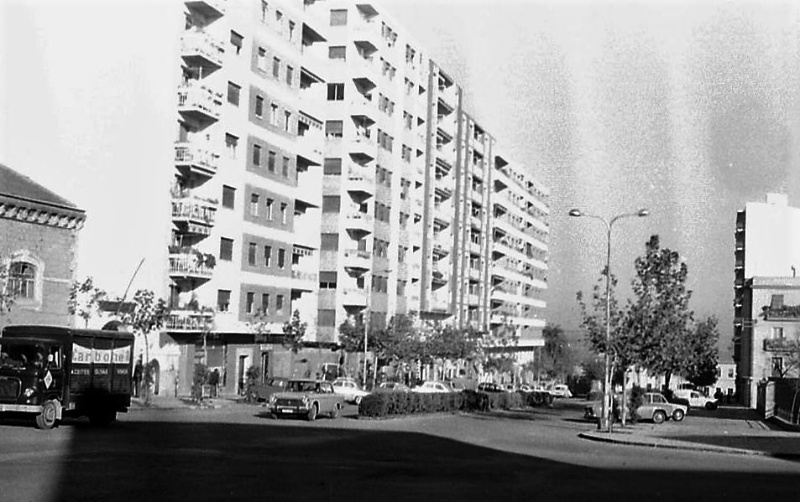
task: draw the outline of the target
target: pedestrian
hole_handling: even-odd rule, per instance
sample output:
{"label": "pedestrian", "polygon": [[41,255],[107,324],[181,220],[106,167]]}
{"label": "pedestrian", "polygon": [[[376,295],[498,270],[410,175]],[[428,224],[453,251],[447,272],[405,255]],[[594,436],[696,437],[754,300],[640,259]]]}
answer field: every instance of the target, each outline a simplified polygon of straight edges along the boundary
{"label": "pedestrian", "polygon": [[208,379],[208,383],[211,388],[212,397],[216,398],[218,395],[219,376],[219,372],[216,367],[209,375]]}
{"label": "pedestrian", "polygon": [[134,397],[139,397],[143,371],[142,360],[141,355],[138,359],[134,369],[133,380],[133,393]]}
{"label": "pedestrian", "polygon": [[723,399],[723,393],[721,389],[717,387],[714,396],[715,400],[719,403],[721,403]]}

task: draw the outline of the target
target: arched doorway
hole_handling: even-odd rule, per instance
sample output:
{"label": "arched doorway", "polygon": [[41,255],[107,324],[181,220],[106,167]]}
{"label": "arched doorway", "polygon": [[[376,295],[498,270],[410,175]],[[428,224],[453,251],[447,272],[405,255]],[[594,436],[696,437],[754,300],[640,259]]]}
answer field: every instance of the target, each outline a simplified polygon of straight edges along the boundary
{"label": "arched doorway", "polygon": [[160,385],[160,365],[157,359],[152,359],[150,364],[153,378],[154,390],[154,395],[159,395]]}

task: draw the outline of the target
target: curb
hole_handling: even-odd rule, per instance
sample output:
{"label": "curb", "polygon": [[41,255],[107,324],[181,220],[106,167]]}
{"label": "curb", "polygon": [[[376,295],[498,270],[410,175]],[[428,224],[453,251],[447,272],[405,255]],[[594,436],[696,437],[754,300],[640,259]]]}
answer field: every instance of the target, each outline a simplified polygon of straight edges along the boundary
{"label": "curb", "polygon": [[693,443],[683,442],[675,440],[665,440],[661,438],[657,438],[641,440],[628,440],[601,436],[590,433],[579,433],[578,437],[592,441],[633,446],[652,448],[672,449],[681,450],[744,455],[755,456],[769,456],[779,458],[786,458],[786,455],[776,454],[769,452],[720,446],[697,445]]}

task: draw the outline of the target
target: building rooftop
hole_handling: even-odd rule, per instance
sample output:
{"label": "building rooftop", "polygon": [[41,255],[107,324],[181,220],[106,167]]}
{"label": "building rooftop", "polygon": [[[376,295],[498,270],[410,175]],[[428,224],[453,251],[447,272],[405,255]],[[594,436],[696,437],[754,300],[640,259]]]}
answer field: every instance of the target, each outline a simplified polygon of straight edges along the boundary
{"label": "building rooftop", "polygon": [[83,212],[74,204],[27,177],[0,163],[0,196],[54,207],[74,211]]}

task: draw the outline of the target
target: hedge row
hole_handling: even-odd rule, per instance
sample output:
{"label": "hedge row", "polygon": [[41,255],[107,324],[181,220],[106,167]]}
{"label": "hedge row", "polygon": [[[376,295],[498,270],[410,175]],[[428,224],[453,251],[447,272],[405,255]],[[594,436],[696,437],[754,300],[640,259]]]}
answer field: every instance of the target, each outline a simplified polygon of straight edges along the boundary
{"label": "hedge row", "polygon": [[552,402],[552,396],[548,403],[545,395],[541,393],[491,393],[469,390],[457,393],[428,394],[395,392],[383,392],[373,393],[363,398],[359,407],[359,415],[366,417],[379,417],[425,413],[467,411],[481,411],[517,409],[527,406],[538,406]]}

